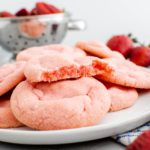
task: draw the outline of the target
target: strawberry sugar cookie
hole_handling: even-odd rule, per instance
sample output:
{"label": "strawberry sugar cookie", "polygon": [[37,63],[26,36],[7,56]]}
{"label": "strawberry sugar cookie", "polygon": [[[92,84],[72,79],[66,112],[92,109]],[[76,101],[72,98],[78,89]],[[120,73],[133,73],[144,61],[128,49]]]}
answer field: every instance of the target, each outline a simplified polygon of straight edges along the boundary
{"label": "strawberry sugar cookie", "polygon": [[17,119],[24,124],[34,129],[43,130],[53,130],[62,129],[77,128],[81,127],[94,125],[100,122],[102,118],[106,115],[110,107],[110,97],[107,90],[104,85],[95,79],[93,78],[85,77],[80,79],[72,80],[68,80],[50,83],[36,83],[32,84],[27,81],[23,81],[16,87],[12,94],[11,99],[11,107],[14,114]]}
{"label": "strawberry sugar cookie", "polygon": [[70,58],[71,56],[71,58],[80,57],[86,56],[86,53],[82,50],[78,48],[74,47],[67,46],[60,44],[51,44],[51,45],[36,47],[29,48],[22,51],[17,55],[16,60],[19,61],[27,61],[33,58],[38,57],[42,55],[59,54],[65,55],[65,56]]}
{"label": "strawberry sugar cookie", "polygon": [[100,43],[97,41],[88,41],[90,42],[83,41],[79,41],[76,43],[76,47],[83,49],[84,51],[95,56],[102,58],[117,58],[124,59],[123,55],[121,53],[114,51],[113,51],[108,47],[104,44]]}
{"label": "strawberry sugar cookie", "polygon": [[2,96],[0,96],[0,128],[9,128],[22,126],[22,122],[21,124],[14,116],[11,110],[10,105],[10,93],[8,93]]}
{"label": "strawberry sugar cookie", "polygon": [[150,89],[150,70],[146,68],[138,66],[131,62],[127,60],[112,58],[103,59],[103,61],[110,67],[108,68],[112,68],[112,71],[108,73],[107,71],[103,70],[103,74],[101,71],[101,74],[97,75],[96,78],[102,80],[113,83],[124,86],[136,88],[145,89]]}
{"label": "strawberry sugar cookie", "polygon": [[51,45],[46,45],[45,48],[48,49],[54,50],[58,52],[64,54],[62,53],[67,54],[69,55],[67,56],[74,57],[81,57],[86,56],[86,54],[82,49],[75,47],[65,45],[61,44],[49,44]]}
{"label": "strawberry sugar cookie", "polygon": [[32,59],[29,61],[28,61],[26,66],[25,67],[24,73],[28,81],[33,82],[42,82],[40,81],[49,82],[56,81],[66,79],[83,77],[88,76],[93,76],[101,73],[101,69],[104,67],[106,70],[104,71],[111,71],[104,61],[103,60],[96,57],[88,56],[72,59],[69,58],[59,54],[60,55],[46,55],[38,57],[39,58]]}
{"label": "strawberry sugar cookie", "polygon": [[6,64],[0,67],[0,96],[6,93],[13,88],[20,82],[25,78],[24,75],[23,71],[24,71],[25,62],[20,62],[22,61],[14,63],[8,64]]}
{"label": "strawberry sugar cookie", "polygon": [[110,111],[118,111],[132,106],[133,105],[134,105],[138,98],[138,93],[135,88],[131,88],[117,85],[116,84],[112,84],[107,82],[103,82],[104,84],[107,88],[111,98],[111,104],[109,112]]}

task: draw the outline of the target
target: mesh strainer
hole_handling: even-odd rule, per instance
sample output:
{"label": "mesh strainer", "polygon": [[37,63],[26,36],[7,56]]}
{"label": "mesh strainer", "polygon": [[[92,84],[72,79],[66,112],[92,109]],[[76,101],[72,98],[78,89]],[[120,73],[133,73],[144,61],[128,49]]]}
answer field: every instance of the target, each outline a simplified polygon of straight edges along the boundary
{"label": "mesh strainer", "polygon": [[16,54],[23,49],[34,46],[38,46],[47,44],[56,43],[60,43],[66,34],[66,33],[68,29],[73,30],[84,30],[85,28],[85,22],[82,20],[71,20],[70,15],[66,13],[61,13],[63,14],[46,15],[36,16],[25,17],[11,18],[1,18],[0,21],[0,43],[3,48],[10,51],[15,55]]}

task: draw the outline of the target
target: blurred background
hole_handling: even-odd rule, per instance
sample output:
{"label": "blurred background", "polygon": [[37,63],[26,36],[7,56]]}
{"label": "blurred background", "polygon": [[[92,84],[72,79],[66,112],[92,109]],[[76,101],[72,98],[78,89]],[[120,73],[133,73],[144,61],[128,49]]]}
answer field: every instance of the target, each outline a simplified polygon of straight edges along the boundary
{"label": "blurred background", "polygon": [[[64,9],[68,11],[72,14],[72,19],[84,19],[87,23],[87,29],[84,31],[69,31],[63,41],[63,43],[70,45],[74,45],[78,40],[97,40],[105,43],[108,39],[114,35],[123,34],[127,34],[132,33],[135,38],[136,36],[141,43],[150,44],[150,16],[149,18],[150,12],[150,0],[1,0],[0,11],[7,10],[14,13],[22,8],[30,9],[34,7],[35,3],[39,1],[39,2],[43,1],[54,5]],[[0,57],[1,59],[0,64],[6,62],[11,58],[11,54],[3,50],[0,45]],[[6,55],[10,57],[5,57]]]}
{"label": "blurred background", "polygon": [[[74,18],[81,19],[79,18],[87,20],[88,28],[86,31],[80,32],[72,32],[74,31],[69,32],[65,39],[64,38],[64,43],[73,44],[78,40],[83,39],[89,40],[94,39],[105,42],[110,36],[114,34],[127,33],[132,32],[135,36],[139,38],[139,40],[148,43],[150,43],[150,23],[149,19],[150,9],[149,10],[150,5],[150,1],[148,0],[94,0],[44,0],[46,2],[48,2],[60,7],[60,8],[64,8],[72,13],[73,17]],[[0,11],[5,10],[9,10],[13,12],[17,10],[22,7],[32,8],[37,1],[42,1],[42,0],[4,0],[1,4]]]}
{"label": "blurred background", "polygon": [[[72,14],[72,19],[84,19],[87,23],[87,29],[84,31],[69,31],[62,42],[68,45],[73,45],[79,40],[97,40],[105,43],[108,39],[114,35],[123,34],[127,34],[132,33],[135,38],[136,36],[141,43],[150,44],[150,16],[149,18],[150,12],[150,0],[1,0],[0,11],[9,11],[14,13],[22,8],[32,9],[35,5],[35,3],[43,1],[57,6],[66,10]],[[0,64],[4,63],[9,61],[12,57],[11,53],[4,50],[0,44]]]}

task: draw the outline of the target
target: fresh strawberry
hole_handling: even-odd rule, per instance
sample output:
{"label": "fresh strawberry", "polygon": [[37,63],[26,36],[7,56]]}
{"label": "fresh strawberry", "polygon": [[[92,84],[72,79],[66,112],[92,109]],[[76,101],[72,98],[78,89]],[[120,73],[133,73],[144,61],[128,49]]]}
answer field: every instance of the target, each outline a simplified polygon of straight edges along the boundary
{"label": "fresh strawberry", "polygon": [[61,13],[62,11],[53,5],[45,3],[44,2],[45,7],[52,13]]}
{"label": "fresh strawberry", "polygon": [[37,2],[36,5],[37,12],[39,15],[46,14],[51,14],[51,12],[46,6],[45,8],[45,3],[41,2]]}
{"label": "fresh strawberry", "polygon": [[117,36],[113,36],[107,43],[107,45],[111,50],[118,51],[124,55],[126,57],[127,57],[130,51],[130,50],[133,46],[133,42],[131,38],[125,35],[115,35]]}
{"label": "fresh strawberry", "polygon": [[38,15],[37,9],[35,8],[34,7],[31,11],[31,15]]}
{"label": "fresh strawberry", "polygon": [[142,134],[132,143],[128,146],[126,150],[150,150],[150,130],[146,131]]}
{"label": "fresh strawberry", "polygon": [[30,14],[30,12],[25,8],[23,8],[19,10],[16,14],[16,16],[29,16]]}
{"label": "fresh strawberry", "polygon": [[137,46],[139,47],[135,47],[131,49],[130,60],[136,64],[141,66],[145,66],[145,67],[150,65],[150,47],[142,46]]}
{"label": "fresh strawberry", "polygon": [[11,13],[6,11],[2,11],[1,13],[0,11],[0,17],[15,17],[15,15],[11,14]]}

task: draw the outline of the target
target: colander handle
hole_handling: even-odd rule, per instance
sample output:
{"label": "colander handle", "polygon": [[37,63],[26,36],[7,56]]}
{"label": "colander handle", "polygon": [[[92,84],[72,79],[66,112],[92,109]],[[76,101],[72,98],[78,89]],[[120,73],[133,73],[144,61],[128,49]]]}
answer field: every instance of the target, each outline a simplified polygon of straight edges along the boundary
{"label": "colander handle", "polygon": [[68,23],[68,29],[71,30],[85,30],[87,27],[87,25],[85,21],[83,20],[70,20]]}

